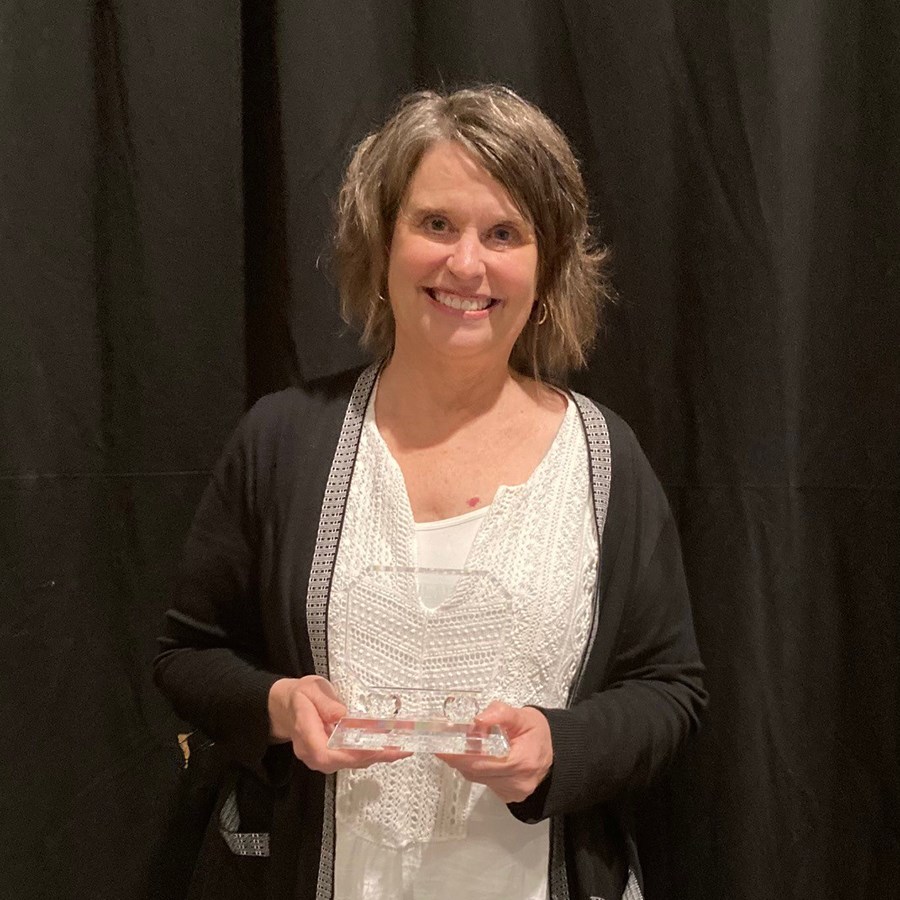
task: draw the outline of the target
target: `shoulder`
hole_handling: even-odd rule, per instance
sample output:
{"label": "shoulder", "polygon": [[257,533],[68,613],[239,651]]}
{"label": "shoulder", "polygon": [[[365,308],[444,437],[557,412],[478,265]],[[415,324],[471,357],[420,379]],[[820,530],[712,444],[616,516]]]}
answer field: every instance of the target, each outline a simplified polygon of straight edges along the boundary
{"label": "shoulder", "polygon": [[[585,413],[598,415],[604,426],[605,436],[609,443],[609,449],[614,478],[630,481],[641,476],[652,475],[652,470],[633,430],[623,418],[609,408],[582,394],[573,392],[584,420]],[[586,421],[585,426],[590,430],[590,422]]]}
{"label": "shoulder", "polygon": [[306,385],[290,387],[261,397],[244,415],[236,426],[219,463],[236,478],[238,472],[245,479],[268,481],[270,474],[277,470],[285,472],[292,471],[301,459],[306,465],[321,456],[329,461],[337,444],[349,400],[361,372],[356,370]]}
{"label": "shoulder", "polygon": [[248,421],[262,426],[308,412],[318,408],[338,408],[346,406],[362,370],[356,369],[300,386],[293,386],[263,396],[252,406],[245,417]]}
{"label": "shoulder", "polygon": [[614,530],[626,523],[640,521],[651,530],[661,527],[671,514],[666,494],[633,430],[623,418],[605,406],[583,395],[578,395],[582,407],[595,410],[602,417],[609,443],[609,501],[607,522]]}
{"label": "shoulder", "polygon": [[296,386],[263,396],[243,416],[234,431],[214,471],[214,479],[226,487],[225,494],[252,497],[257,505],[267,505],[279,491],[287,493],[289,486],[302,481],[325,482],[335,451],[349,401],[360,372],[354,371],[303,386]]}
{"label": "shoulder", "polygon": [[362,370],[356,369],[300,386],[293,386],[261,397],[242,418],[238,431],[255,443],[275,440],[286,435],[294,435],[325,427],[333,421],[339,426]]}

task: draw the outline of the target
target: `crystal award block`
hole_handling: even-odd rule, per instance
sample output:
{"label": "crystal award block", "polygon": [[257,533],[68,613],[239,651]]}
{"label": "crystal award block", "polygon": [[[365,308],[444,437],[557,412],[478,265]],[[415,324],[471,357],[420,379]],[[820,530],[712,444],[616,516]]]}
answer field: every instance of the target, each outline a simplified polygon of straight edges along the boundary
{"label": "crystal award block", "polygon": [[348,714],[335,726],[328,747],[367,750],[392,748],[417,753],[446,753],[504,757],[510,752],[507,737],[498,726],[485,727],[473,722],[476,715],[487,703],[487,692],[495,682],[502,653],[510,633],[511,597],[488,572],[376,566],[363,571],[348,590],[337,640],[332,649],[340,676],[334,683],[348,707]]}

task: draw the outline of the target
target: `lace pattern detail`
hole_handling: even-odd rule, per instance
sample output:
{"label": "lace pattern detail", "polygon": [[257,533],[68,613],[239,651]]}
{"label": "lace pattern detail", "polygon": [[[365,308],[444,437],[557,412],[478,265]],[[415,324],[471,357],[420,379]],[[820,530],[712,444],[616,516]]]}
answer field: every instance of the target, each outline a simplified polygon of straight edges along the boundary
{"label": "lace pattern detail", "polygon": [[[403,713],[416,717],[435,713],[428,700],[448,690],[473,691],[494,683],[505,645],[509,639],[512,599],[489,573],[477,571],[464,572],[457,584],[452,601],[431,609],[422,605],[417,588],[417,569],[405,567],[375,567],[365,570],[348,586],[343,625],[335,624],[331,632],[343,636],[343,646],[333,651],[345,674],[340,678],[345,702],[355,709],[364,701],[366,689],[385,684],[384,677],[391,676],[387,686],[417,686],[427,693],[420,700],[414,695],[403,696]],[[480,624],[473,635],[472,622]]]}
{"label": "lace pattern detail", "polygon": [[[553,445],[525,484],[500,488],[482,524],[455,592],[434,614],[459,617],[459,642],[442,650],[422,645],[423,622],[429,618],[417,596],[413,580],[390,594],[366,588],[365,582],[374,565],[397,571],[415,567],[414,524],[401,471],[369,418],[363,426],[334,569],[328,619],[328,662],[332,681],[345,699],[352,696],[360,679],[371,684],[402,685],[422,676],[435,687],[480,688],[485,704],[494,697],[514,705],[565,706],[592,627],[592,604],[598,560],[597,530],[591,498],[585,442],[574,405],[570,405]],[[480,790],[431,757],[413,757],[392,765],[338,773],[335,811],[339,822],[369,839],[390,847],[465,837],[467,815]],[[491,635],[502,599],[509,604],[508,625],[501,629],[496,651],[465,654],[466,646]],[[491,579],[474,589],[475,573],[491,572]],[[347,649],[353,645],[367,648],[362,658]]]}

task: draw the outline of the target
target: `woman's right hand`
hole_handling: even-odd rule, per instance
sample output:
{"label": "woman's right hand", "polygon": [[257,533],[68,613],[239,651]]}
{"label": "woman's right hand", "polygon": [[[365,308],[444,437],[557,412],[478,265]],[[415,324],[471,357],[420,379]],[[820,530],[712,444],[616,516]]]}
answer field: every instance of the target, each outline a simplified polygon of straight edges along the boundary
{"label": "woman's right hand", "polygon": [[320,676],[306,676],[301,678],[281,678],[273,684],[268,695],[268,709],[270,724],[270,737],[274,743],[291,742],[295,756],[310,769],[328,774],[347,768],[365,768],[377,762],[393,762],[411,755],[397,750],[372,751],[333,749],[327,748],[327,741],[335,725],[348,711],[339,699],[331,683]]}

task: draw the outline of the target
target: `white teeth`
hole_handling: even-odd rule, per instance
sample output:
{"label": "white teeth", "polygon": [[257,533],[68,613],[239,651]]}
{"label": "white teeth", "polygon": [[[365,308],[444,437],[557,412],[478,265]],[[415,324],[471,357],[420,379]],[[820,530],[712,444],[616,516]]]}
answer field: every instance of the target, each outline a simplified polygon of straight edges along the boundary
{"label": "white teeth", "polygon": [[454,294],[450,294],[434,290],[431,295],[441,304],[454,309],[464,311],[473,311],[486,309],[491,303],[490,298],[465,298]]}

